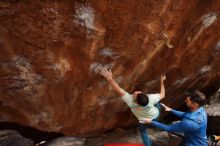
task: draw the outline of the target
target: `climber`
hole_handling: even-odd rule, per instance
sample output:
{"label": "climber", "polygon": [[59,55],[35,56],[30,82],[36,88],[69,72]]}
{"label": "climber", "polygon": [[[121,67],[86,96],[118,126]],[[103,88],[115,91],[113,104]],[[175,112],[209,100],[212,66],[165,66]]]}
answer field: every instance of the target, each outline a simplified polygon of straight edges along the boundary
{"label": "climber", "polygon": [[[115,81],[112,76],[112,74],[111,70],[107,70],[106,68],[102,68],[100,72],[101,75],[104,76],[113,88],[119,95],[122,99],[130,108],[133,113],[137,118],[139,120],[142,118],[148,118],[154,120],[156,120],[157,119],[159,115],[159,111],[160,107],[159,101],[165,97],[165,92],[164,83],[163,83],[166,78],[166,76],[165,75],[161,75],[160,84],[161,82],[161,90],[159,95],[159,93],[155,94],[144,94],[144,93],[140,91],[136,91],[132,94],[130,94],[120,87],[119,86]],[[149,138],[146,130],[147,126],[148,125],[144,124],[139,123],[139,128],[143,142],[145,146],[151,146],[151,142]]]}
{"label": "climber", "polygon": [[179,122],[170,125],[166,125],[156,121],[152,121],[152,120],[148,118],[144,118],[139,121],[141,123],[150,124],[155,126],[163,130],[170,132],[179,132],[184,133],[184,137],[182,143],[181,141],[181,146],[208,146],[208,142],[206,134],[207,124],[207,115],[204,108],[201,106],[205,105],[205,96],[202,92],[198,91],[195,91],[190,94],[187,94],[185,102],[190,111],[191,112],[183,112],[174,110],[170,108],[163,104],[161,104],[165,109],[165,111],[169,111],[173,114],[183,119]]}

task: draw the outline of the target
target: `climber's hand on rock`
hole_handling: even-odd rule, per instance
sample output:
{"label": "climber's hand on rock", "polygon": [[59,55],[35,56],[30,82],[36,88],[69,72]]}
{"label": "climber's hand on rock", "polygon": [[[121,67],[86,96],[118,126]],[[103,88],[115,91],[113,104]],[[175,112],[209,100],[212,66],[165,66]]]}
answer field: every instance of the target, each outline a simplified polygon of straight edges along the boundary
{"label": "climber's hand on rock", "polygon": [[161,75],[161,82],[165,82],[163,81],[166,80],[166,75]]}
{"label": "climber's hand on rock", "polygon": [[100,68],[100,74],[106,78],[107,80],[111,80],[112,78],[112,74],[111,70],[107,70],[106,68],[102,68],[101,70]]}

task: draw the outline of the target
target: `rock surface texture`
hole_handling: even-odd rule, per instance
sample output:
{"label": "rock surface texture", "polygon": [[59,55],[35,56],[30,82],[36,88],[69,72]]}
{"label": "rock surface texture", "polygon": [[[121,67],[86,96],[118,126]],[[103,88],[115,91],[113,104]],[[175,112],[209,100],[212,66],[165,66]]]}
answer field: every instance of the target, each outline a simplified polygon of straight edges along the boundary
{"label": "rock surface texture", "polygon": [[119,0],[43,0],[0,0],[0,121],[13,122],[34,127],[41,130],[60,132],[67,135],[78,136],[89,136],[98,134],[110,129],[120,127],[125,127],[138,123],[127,107],[98,73],[100,68],[105,67],[112,69],[114,77],[119,84],[130,93],[136,90],[140,90],[150,93],[159,92],[159,76],[164,73],[167,75],[166,88],[167,93],[165,103],[175,108],[182,107],[184,99],[182,93],[188,89],[201,89],[209,96],[218,90],[220,83],[220,0]]}
{"label": "rock surface texture", "polygon": [[209,117],[208,122],[209,127],[207,132],[210,134],[220,135],[220,127],[216,125],[219,125],[220,121],[220,90],[218,90],[211,98],[210,104],[206,107],[206,110]]}
{"label": "rock surface texture", "polygon": [[0,133],[0,145],[3,146],[34,146],[34,142],[31,140],[21,136],[17,131],[11,130],[1,130]]}

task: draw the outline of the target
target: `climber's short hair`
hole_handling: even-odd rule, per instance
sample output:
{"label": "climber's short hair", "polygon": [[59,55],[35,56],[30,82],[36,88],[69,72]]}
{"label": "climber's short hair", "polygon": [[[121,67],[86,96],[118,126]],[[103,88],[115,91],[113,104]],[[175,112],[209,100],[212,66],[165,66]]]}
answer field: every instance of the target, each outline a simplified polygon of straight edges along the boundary
{"label": "climber's short hair", "polygon": [[149,99],[147,95],[143,93],[138,93],[136,99],[137,104],[142,105],[140,106],[144,106],[148,105]]}

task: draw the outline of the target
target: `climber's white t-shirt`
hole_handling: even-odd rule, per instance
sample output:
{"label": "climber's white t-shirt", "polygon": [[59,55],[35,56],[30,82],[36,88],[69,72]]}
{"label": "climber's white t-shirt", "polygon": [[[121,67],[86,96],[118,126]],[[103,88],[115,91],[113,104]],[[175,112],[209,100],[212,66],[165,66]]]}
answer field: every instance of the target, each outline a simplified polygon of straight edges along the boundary
{"label": "climber's white t-shirt", "polygon": [[148,105],[144,106],[141,106],[136,103],[133,98],[133,95],[130,94],[126,92],[124,96],[121,97],[126,104],[131,108],[131,110],[136,117],[137,117],[139,121],[141,117],[142,118],[146,118],[155,119],[159,116],[159,110],[157,107],[153,106],[160,101],[160,94],[147,94],[148,98],[149,96],[149,101]]}

